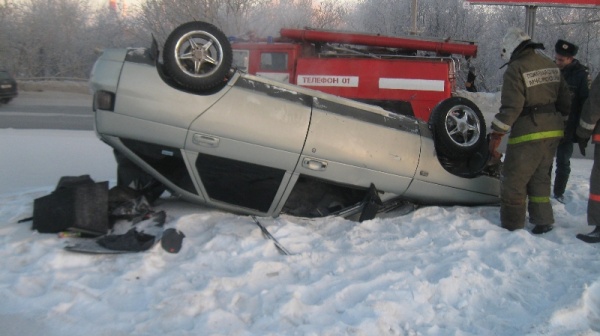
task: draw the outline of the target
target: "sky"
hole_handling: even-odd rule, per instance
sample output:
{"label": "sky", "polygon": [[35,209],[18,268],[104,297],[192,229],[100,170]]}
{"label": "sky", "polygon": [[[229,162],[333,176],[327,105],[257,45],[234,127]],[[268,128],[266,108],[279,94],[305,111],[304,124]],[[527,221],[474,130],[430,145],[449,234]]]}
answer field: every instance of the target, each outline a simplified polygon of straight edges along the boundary
{"label": "sky", "polygon": [[[556,222],[554,231],[537,236],[530,233],[531,227],[513,232],[500,228],[499,207],[427,206],[405,214],[397,212],[359,223],[336,217],[309,219],[286,216],[258,219],[292,255],[282,256],[250,218],[191,204],[165,194],[153,208],[167,212],[166,228],[175,228],[186,234],[179,254],[168,253],[158,245],[142,253],[111,255],[76,254],[63,248],[75,239],[31,231],[31,222],[17,222],[32,215],[34,199],[50,194],[61,176],[90,175],[94,180],[115,183],[115,165],[111,150],[90,131],[26,130],[0,129],[0,253],[0,322],[3,336],[28,335],[379,335],[594,335],[600,334],[600,245],[586,244],[574,238],[577,233],[590,231],[585,222],[591,160],[574,158],[566,205],[552,201]],[[480,93],[471,97],[488,111],[498,97]],[[27,104],[27,97],[23,94],[10,104]],[[68,99],[58,92],[43,99]]]}

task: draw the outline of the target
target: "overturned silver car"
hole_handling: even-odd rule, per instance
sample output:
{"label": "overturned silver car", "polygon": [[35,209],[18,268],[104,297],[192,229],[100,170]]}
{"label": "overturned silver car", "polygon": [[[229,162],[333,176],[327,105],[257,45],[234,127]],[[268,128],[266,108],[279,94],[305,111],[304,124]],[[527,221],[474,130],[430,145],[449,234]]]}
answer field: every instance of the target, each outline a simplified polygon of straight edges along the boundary
{"label": "overturned silver car", "polygon": [[105,50],[94,66],[90,82],[94,95],[95,129],[100,138],[114,148],[119,166],[119,184],[129,185],[137,180],[138,186],[159,185],[186,200],[238,213],[262,216],[277,216],[282,213],[307,217],[334,215],[352,216],[362,214],[361,219],[371,218],[375,212],[406,202],[447,205],[473,205],[499,203],[499,182],[496,175],[486,171],[487,145],[469,159],[454,159],[437,155],[430,126],[413,118],[387,111],[379,107],[244,73],[232,67],[232,53],[227,37],[217,28],[204,22],[193,22],[181,26],[171,33],[161,55],[155,42],[151,48]]}

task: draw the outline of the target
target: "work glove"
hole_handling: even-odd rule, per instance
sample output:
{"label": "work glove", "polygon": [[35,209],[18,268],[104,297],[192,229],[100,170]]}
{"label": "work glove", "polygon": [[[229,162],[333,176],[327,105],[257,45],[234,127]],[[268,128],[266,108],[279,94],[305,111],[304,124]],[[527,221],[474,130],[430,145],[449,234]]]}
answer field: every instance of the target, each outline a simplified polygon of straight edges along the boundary
{"label": "work glove", "polygon": [[490,155],[489,158],[487,165],[492,165],[500,163],[500,160],[502,156],[502,154],[498,151],[502,138],[504,135],[503,133],[493,132],[488,135],[488,147]]}
{"label": "work glove", "polygon": [[580,137],[576,135],[575,138],[576,141],[579,147],[580,153],[584,156],[586,155],[586,151],[585,150],[590,139],[589,137],[585,138]]}

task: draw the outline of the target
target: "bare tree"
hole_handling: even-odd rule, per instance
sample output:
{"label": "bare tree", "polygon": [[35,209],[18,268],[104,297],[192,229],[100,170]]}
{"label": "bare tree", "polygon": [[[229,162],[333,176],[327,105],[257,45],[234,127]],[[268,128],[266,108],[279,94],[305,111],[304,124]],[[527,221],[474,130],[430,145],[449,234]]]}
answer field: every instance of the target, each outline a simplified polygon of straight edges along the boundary
{"label": "bare tree", "polygon": [[91,46],[96,52],[105,48],[136,47],[150,45],[150,39],[151,33],[139,24],[138,19],[134,16],[132,17],[123,15],[107,7],[97,10],[91,22],[88,33]]}
{"label": "bare tree", "polygon": [[180,24],[190,21],[205,21],[216,25],[222,29],[226,34],[237,35],[241,34],[249,30],[253,23],[254,12],[261,12],[269,2],[268,0],[152,0],[148,0],[141,5],[138,21],[142,25],[148,30],[153,32],[161,42],[164,42],[169,33]]}
{"label": "bare tree", "polygon": [[312,27],[322,29],[327,29],[340,28],[344,25],[349,13],[349,6],[343,3],[341,4],[337,0],[326,0],[320,2],[317,8],[313,10],[312,19]]}
{"label": "bare tree", "polygon": [[365,31],[376,34],[389,35],[406,35],[410,30],[410,16],[411,10],[409,1],[395,0],[360,0],[355,8],[352,28]]}
{"label": "bare tree", "polygon": [[334,0],[325,0],[316,5],[312,0],[281,0],[277,1],[267,0],[148,0],[141,5],[138,22],[148,30],[153,32],[158,38],[159,42],[163,42],[173,29],[184,22],[200,20],[214,24],[223,30],[227,35],[238,36],[243,36],[251,32],[259,36],[273,36],[277,35],[281,27],[293,27],[316,26],[320,28],[335,28],[342,24],[348,12],[347,6]]}
{"label": "bare tree", "polygon": [[0,5],[0,30],[3,34],[0,34],[0,66],[14,73],[16,73],[17,48],[14,47],[15,37],[18,30],[18,26],[14,20],[15,14],[15,6],[11,3],[6,2]]}
{"label": "bare tree", "polygon": [[69,76],[86,77],[89,70],[89,60],[82,56],[93,52],[87,48],[86,37],[90,8],[88,0],[25,0],[15,4],[14,17],[14,22],[19,28],[14,39],[11,43],[17,50],[18,62],[17,66],[22,74],[26,76]]}

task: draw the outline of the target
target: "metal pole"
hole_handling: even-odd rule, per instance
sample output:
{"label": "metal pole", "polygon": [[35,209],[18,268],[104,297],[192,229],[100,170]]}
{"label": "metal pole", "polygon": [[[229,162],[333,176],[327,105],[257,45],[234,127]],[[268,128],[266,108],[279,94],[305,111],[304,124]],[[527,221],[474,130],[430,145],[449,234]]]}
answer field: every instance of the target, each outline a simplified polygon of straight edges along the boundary
{"label": "metal pole", "polygon": [[416,35],[417,33],[417,1],[419,0],[412,0],[411,16],[412,20],[412,29],[411,33],[412,35]]}
{"label": "metal pole", "polygon": [[535,28],[536,14],[537,6],[526,6],[526,19],[525,23],[526,29],[527,34],[533,39],[534,38]]}

